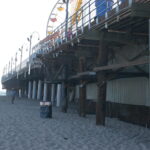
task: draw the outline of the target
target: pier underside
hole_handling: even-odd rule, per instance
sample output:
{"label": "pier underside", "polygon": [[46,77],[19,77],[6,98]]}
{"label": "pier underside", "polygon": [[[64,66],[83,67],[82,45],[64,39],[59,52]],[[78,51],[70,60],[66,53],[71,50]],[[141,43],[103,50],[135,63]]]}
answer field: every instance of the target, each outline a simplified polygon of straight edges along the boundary
{"label": "pier underside", "polygon": [[[26,72],[26,75],[20,75],[19,82],[37,81],[41,80],[43,84],[48,84],[48,89],[50,94],[47,94],[47,99],[53,101],[54,105],[59,104],[57,100],[59,99],[58,90],[61,84],[61,90],[62,94],[60,99],[63,112],[67,112],[67,107],[76,107],[80,116],[84,117],[89,113],[96,114],[96,125],[105,125],[105,116],[114,117],[130,122],[150,127],[150,114],[149,89],[149,36],[150,0],[135,0],[130,5],[130,0],[126,0],[117,8],[110,10],[106,16],[96,17],[90,22],[83,29],[79,28],[76,29],[76,33],[72,35],[72,39],[61,41],[63,42],[52,46],[52,50],[42,54],[37,54],[37,58],[43,63],[42,68],[34,69],[34,64],[30,77]],[[96,96],[88,98],[88,88],[91,84],[95,88]],[[114,99],[109,99],[112,91],[116,94],[120,89],[125,89],[125,91],[120,97],[114,96]],[[14,84],[14,77],[6,81],[3,81],[4,87],[10,89],[10,84]],[[135,96],[140,90],[145,94],[144,98],[139,97],[135,98]],[[138,83],[139,88],[136,92],[136,83],[130,84],[134,79]],[[141,83],[146,83],[145,89],[142,90]],[[132,93],[128,88],[133,87]],[[76,91],[78,91],[78,96],[76,97]],[[132,98],[132,102],[128,101]],[[109,90],[111,86],[112,90]],[[28,69],[27,67],[25,73]],[[13,81],[13,83],[9,82]],[[27,83],[26,88],[27,90]]]}

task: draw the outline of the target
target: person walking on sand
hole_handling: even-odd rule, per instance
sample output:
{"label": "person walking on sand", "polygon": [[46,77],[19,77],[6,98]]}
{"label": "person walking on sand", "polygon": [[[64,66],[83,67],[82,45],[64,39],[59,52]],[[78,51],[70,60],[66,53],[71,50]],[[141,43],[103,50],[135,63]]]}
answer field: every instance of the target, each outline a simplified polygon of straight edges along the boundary
{"label": "person walking on sand", "polygon": [[12,96],[11,101],[13,105],[14,103],[14,102],[16,95],[16,90],[13,89],[12,92]]}

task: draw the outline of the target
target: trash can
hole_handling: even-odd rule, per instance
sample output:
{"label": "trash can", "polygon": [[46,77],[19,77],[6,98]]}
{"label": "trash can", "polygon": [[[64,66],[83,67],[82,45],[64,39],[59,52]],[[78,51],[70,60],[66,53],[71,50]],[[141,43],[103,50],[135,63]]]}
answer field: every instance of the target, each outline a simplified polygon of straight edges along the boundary
{"label": "trash can", "polygon": [[40,102],[40,117],[43,118],[52,118],[52,107],[51,102]]}

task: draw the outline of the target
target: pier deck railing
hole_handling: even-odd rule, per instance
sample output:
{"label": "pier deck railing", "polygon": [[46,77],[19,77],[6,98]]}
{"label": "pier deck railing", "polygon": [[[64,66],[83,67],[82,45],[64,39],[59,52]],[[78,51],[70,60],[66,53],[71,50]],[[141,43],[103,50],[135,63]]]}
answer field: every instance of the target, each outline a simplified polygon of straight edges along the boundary
{"label": "pier deck railing", "polygon": [[130,12],[126,11],[131,7],[133,3],[149,3],[150,5],[150,1],[148,0],[118,0],[114,3],[108,3],[108,1],[104,1],[100,3],[96,3],[96,0],[89,0],[86,4],[81,7],[77,12],[68,18],[68,25],[67,34],[66,31],[66,23],[65,21],[59,26],[55,29],[53,30],[52,34],[48,35],[41,43],[43,50],[45,53],[49,53],[49,51],[52,51],[64,44],[68,43],[72,43],[73,44],[75,40],[78,40],[85,32],[96,29],[97,27],[102,25],[103,27],[107,29],[110,23],[110,19],[114,17],[116,15],[119,21],[120,14],[122,11],[123,15],[125,15]]}

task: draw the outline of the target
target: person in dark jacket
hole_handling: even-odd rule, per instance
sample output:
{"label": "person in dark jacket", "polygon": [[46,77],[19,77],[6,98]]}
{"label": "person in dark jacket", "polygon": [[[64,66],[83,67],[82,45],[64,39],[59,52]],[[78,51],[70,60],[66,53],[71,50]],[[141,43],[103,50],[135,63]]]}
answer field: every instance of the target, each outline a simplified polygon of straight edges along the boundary
{"label": "person in dark jacket", "polygon": [[17,93],[15,89],[14,90],[13,88],[12,93],[11,103],[14,104],[14,99],[15,101],[16,95]]}

